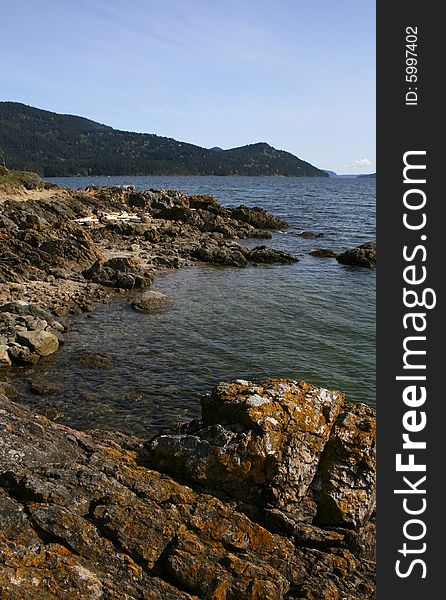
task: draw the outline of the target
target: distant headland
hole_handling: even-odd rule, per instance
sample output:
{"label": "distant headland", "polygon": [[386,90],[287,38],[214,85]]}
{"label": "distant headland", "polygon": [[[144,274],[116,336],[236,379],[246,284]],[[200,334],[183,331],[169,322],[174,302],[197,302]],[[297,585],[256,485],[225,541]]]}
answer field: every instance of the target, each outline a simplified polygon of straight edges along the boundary
{"label": "distant headland", "polygon": [[327,173],[289,153],[275,148],[263,142],[226,150],[216,147],[209,149],[148,133],[136,133],[123,131],[77,116],[59,114],[13,102],[0,102],[0,154],[5,157],[5,165],[9,168],[36,172],[45,177],[107,175],[209,175],[328,177]]}

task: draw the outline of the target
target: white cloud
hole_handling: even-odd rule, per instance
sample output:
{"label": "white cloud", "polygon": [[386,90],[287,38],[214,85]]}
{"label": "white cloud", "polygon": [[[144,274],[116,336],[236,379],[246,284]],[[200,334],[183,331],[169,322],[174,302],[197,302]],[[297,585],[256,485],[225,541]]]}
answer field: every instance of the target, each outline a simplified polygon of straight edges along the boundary
{"label": "white cloud", "polygon": [[354,162],[355,167],[356,166],[363,167],[371,167],[373,163],[366,158],[364,158]]}

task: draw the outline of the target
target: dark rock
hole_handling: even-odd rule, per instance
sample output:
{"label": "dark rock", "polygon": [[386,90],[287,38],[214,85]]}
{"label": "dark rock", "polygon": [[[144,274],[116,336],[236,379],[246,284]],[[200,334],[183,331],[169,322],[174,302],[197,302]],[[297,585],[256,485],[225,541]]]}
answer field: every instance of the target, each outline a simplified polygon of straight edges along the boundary
{"label": "dark rock", "polygon": [[30,303],[23,301],[16,301],[7,303],[0,306],[0,312],[7,313],[24,316],[33,316],[51,323],[55,320],[54,319],[50,312],[42,308],[35,304]]}
{"label": "dark rock", "polygon": [[40,360],[40,355],[36,353],[31,352],[29,348],[18,345],[10,345],[8,348],[8,354],[11,361],[13,365],[23,366],[36,364]]}
{"label": "dark rock", "polygon": [[376,266],[376,242],[368,242],[338,255],[337,259],[339,263],[347,265],[371,268]]}
{"label": "dark rock", "polygon": [[172,206],[174,207],[169,207],[161,211],[157,216],[161,218],[169,220],[180,221],[187,224],[198,228],[199,229],[205,224],[197,210],[184,206]]}
{"label": "dark rock", "polygon": [[151,202],[151,198],[147,195],[142,193],[130,193],[127,201],[129,206],[133,208],[139,208],[144,209],[150,207]]}
{"label": "dark rock", "polygon": [[236,208],[232,208],[228,209],[232,218],[242,222],[247,223],[257,229],[283,229],[288,227],[288,223],[285,221],[275,216],[263,209],[258,207],[252,208],[242,205]]}
{"label": "dark rock", "polygon": [[85,278],[94,282],[105,286],[126,289],[131,289],[144,287],[148,285],[152,282],[152,278],[142,270],[139,262],[133,258],[123,257],[117,257],[104,261],[97,260],[90,268],[83,272]]}
{"label": "dark rock", "polygon": [[83,352],[75,355],[74,360],[79,363],[83,366],[90,368],[101,369],[107,369],[113,367],[113,361],[111,357],[105,354],[88,352]]}
{"label": "dark rock", "polygon": [[318,233],[311,231],[304,231],[300,233],[297,235],[306,239],[313,239],[323,237],[324,234],[322,233]]}
{"label": "dark rock", "polygon": [[220,246],[198,247],[191,252],[191,257],[200,261],[221,265],[237,267],[242,267],[247,266],[248,262],[243,253],[241,248],[230,247],[222,245]]}
{"label": "dark rock", "polygon": [[35,382],[31,382],[29,386],[30,391],[35,395],[44,396],[50,395],[55,393],[60,390],[58,387],[52,384],[48,383]]}
{"label": "dark rock", "polygon": [[222,208],[218,201],[215,197],[208,195],[194,195],[189,197],[189,204],[190,208],[200,209],[204,209],[221,212]]}
{"label": "dark rock", "polygon": [[250,262],[272,264],[287,264],[295,262],[299,260],[295,255],[265,246],[259,246],[252,249],[245,249],[245,255]]}
{"label": "dark rock", "polygon": [[321,248],[310,252],[308,253],[312,256],[322,258],[336,258],[337,254],[333,251],[329,249]]}

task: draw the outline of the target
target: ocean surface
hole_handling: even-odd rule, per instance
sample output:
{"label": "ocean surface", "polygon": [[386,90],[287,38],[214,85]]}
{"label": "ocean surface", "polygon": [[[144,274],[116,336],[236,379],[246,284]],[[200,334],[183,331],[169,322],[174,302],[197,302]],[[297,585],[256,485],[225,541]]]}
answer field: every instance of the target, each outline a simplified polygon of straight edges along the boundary
{"label": "ocean surface", "polygon": [[[375,239],[375,179],[328,179],[269,177],[81,177],[50,180],[66,187],[81,188],[93,183],[110,185],[135,184],[138,190],[154,188],[178,189],[187,194],[212,194],[226,206],[246,205],[262,207],[287,220],[291,228],[273,234],[272,240],[241,242],[252,245],[265,244],[297,254],[301,260],[293,265],[247,267],[243,269],[203,266],[170,272],[157,277],[152,288],[172,296],[173,302],[169,308],[152,314],[137,313],[130,308],[130,298],[125,295],[110,304],[98,307],[92,315],[83,315],[73,320],[62,349],[35,367],[16,371],[10,378],[25,394],[23,400],[40,410],[45,407],[58,414],[58,420],[76,427],[116,429],[147,436],[175,423],[199,416],[201,395],[219,381],[240,378],[257,381],[274,377],[303,379],[322,386],[343,391],[348,399],[375,405],[375,270],[342,266],[334,259],[309,257],[310,250],[325,248],[341,251]],[[101,369],[88,368],[75,361],[80,352],[103,353],[111,359],[108,367]],[[50,396],[38,397],[26,392],[30,381],[54,384],[59,390]],[[298,235],[303,229],[323,233],[320,239],[304,239]]]}

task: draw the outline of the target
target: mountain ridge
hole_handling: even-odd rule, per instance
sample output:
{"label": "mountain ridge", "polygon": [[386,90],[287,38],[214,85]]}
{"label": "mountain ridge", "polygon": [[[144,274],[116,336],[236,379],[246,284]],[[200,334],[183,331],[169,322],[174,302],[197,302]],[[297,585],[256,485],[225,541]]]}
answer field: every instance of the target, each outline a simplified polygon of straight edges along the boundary
{"label": "mountain ridge", "polygon": [[325,172],[288,152],[275,149],[264,141],[226,150],[209,149],[155,134],[122,131],[86,118],[75,115],[60,114],[14,102],[0,102],[0,154],[4,154],[9,168],[36,172],[45,177],[57,176],[128,175],[264,175],[327,177]]}

